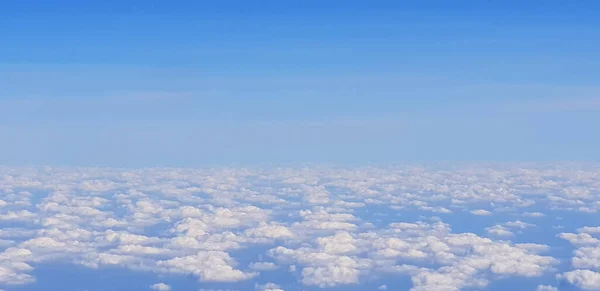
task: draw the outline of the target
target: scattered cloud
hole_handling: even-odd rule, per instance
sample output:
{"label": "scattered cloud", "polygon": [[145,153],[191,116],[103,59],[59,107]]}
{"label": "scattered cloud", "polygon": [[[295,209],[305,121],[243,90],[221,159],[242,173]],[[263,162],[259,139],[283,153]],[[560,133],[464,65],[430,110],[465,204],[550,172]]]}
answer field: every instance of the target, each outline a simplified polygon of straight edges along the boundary
{"label": "scattered cloud", "polygon": [[[514,235],[541,228],[546,214],[534,211],[541,208],[581,215],[592,215],[600,210],[600,186],[597,169],[584,166],[549,167],[540,164],[494,165],[466,165],[450,170],[439,167],[412,165],[389,167],[343,168],[337,167],[184,169],[170,168],[124,169],[98,168],[0,167],[1,222],[13,226],[0,229],[0,283],[8,285],[35,284],[35,268],[41,264],[61,262],[99,270],[107,266],[164,275],[184,274],[203,282],[230,284],[237,282],[264,279],[265,272],[290,271],[305,286],[328,287],[349,285],[377,279],[384,274],[410,277],[413,290],[483,289],[498,277],[517,277],[534,278],[547,274],[556,274],[557,259],[550,256],[554,246],[520,240]],[[564,229],[555,235],[574,246],[569,270],[560,270],[558,278],[581,288],[592,290],[600,270],[600,226],[586,226],[575,229]],[[475,219],[470,214],[498,220],[466,231],[462,222],[450,218]],[[279,284],[256,284],[257,290],[283,290]],[[171,290],[169,285],[159,283],[149,286],[154,290]],[[244,251],[257,256],[249,260],[238,256]],[[536,290],[558,290],[554,287],[539,285]],[[386,290],[387,285],[381,285],[378,290]]]}
{"label": "scattered cloud", "polygon": [[558,291],[558,289],[559,288],[548,285],[538,285],[536,289],[536,291]]}
{"label": "scattered cloud", "polygon": [[485,229],[487,233],[493,236],[504,237],[511,237],[515,235],[506,227],[501,225],[496,225],[492,227],[489,227]]}
{"label": "scattered cloud", "polygon": [[274,283],[270,283],[270,282],[263,285],[257,284],[256,286],[256,290],[263,291],[283,291],[280,286]]}
{"label": "scattered cloud", "polygon": [[150,289],[158,291],[170,291],[172,290],[171,286],[164,283],[157,283],[150,286]]}
{"label": "scattered cloud", "polygon": [[563,279],[572,284],[584,290],[600,290],[600,273],[587,270],[582,270],[578,269],[558,275],[557,276],[558,279]]}
{"label": "scattered cloud", "polygon": [[491,212],[487,210],[481,209],[477,209],[479,210],[474,210],[470,212],[472,214],[482,216],[487,216],[492,215],[492,212]]}
{"label": "scattered cloud", "polygon": [[272,271],[278,269],[278,267],[275,263],[269,262],[254,262],[256,263],[252,263],[249,265],[250,269],[257,271]]}

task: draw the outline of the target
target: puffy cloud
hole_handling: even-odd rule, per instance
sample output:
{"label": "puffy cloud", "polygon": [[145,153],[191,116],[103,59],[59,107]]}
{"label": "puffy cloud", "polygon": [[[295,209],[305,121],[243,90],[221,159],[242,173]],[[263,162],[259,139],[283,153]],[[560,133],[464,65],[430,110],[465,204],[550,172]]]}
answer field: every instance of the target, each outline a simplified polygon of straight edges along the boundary
{"label": "puffy cloud", "polygon": [[26,284],[35,282],[35,278],[29,274],[23,273],[20,270],[3,266],[0,266],[0,282],[3,282],[4,284],[15,285]]}
{"label": "puffy cloud", "polygon": [[485,228],[486,232],[491,235],[501,237],[510,237],[514,235],[509,229],[501,225],[496,225],[492,227]]}
{"label": "puffy cloud", "polygon": [[[358,283],[383,273],[410,276],[416,290],[456,290],[469,287],[483,288],[495,277],[521,276],[532,277],[551,271],[556,259],[538,254],[550,250],[547,245],[500,241],[516,232],[528,231],[533,225],[530,220],[545,214],[533,211],[542,205],[552,211],[595,213],[600,210],[600,186],[596,169],[517,164],[513,165],[463,165],[450,170],[441,167],[409,165],[403,166],[351,168],[323,167],[260,169],[229,168],[215,169],[187,169],[33,168],[14,168],[0,167],[1,221],[26,227],[0,230],[0,245],[8,248],[0,252],[0,283],[20,284],[33,282],[33,266],[57,261],[74,263],[93,268],[111,266],[164,274],[172,273],[191,274],[203,281],[232,282],[254,278],[261,271],[271,270],[279,266],[301,276],[300,283],[323,287]],[[425,212],[449,213],[470,211],[474,215],[506,214],[524,219],[494,225],[485,229],[489,238],[470,233],[453,233],[449,224],[432,218],[418,218],[429,222],[415,221],[404,213]],[[578,247],[573,253],[572,265],[579,269],[598,270],[599,227],[589,226],[576,230],[565,230],[559,236]],[[246,270],[238,267],[235,258],[239,252],[265,250],[278,264],[263,261],[261,255]]]}
{"label": "puffy cloud", "polygon": [[158,291],[171,291],[172,289],[172,287],[171,286],[164,283],[157,283],[150,286],[150,289]]}
{"label": "puffy cloud", "polygon": [[130,244],[139,245],[144,245],[160,241],[160,239],[155,237],[149,237],[142,235],[131,234],[131,233],[120,231],[122,232],[117,232],[112,230],[108,230],[101,236],[97,237],[96,241],[110,243],[117,242],[115,243],[130,245]]}
{"label": "puffy cloud", "polygon": [[146,260],[144,258],[131,255],[127,255],[104,253],[89,253],[84,255],[79,259],[75,261],[84,266],[91,268],[98,268],[104,266],[116,266],[127,267],[131,269],[140,269]]}
{"label": "puffy cloud", "polygon": [[559,288],[548,285],[538,285],[536,289],[536,291],[558,291],[558,289]]}
{"label": "puffy cloud", "polygon": [[520,229],[524,229],[536,226],[533,224],[527,223],[517,220],[518,221],[514,221],[508,222],[504,224],[505,226]]}
{"label": "puffy cloud", "polygon": [[346,222],[332,221],[304,221],[306,222],[298,223],[292,225],[297,228],[305,228],[319,230],[344,230],[351,231],[357,228],[357,225],[350,223]]}
{"label": "puffy cloud", "polygon": [[578,268],[589,268],[593,269],[600,270],[600,246],[596,247],[583,247],[579,248],[573,252],[574,256],[572,262],[573,267]]}
{"label": "puffy cloud", "polygon": [[491,212],[487,210],[481,209],[477,209],[479,210],[474,210],[470,212],[472,214],[482,216],[487,216],[492,215],[492,212]]}
{"label": "puffy cloud", "polygon": [[278,269],[278,266],[275,264],[271,262],[254,262],[249,265],[250,269],[258,271],[272,271]]}
{"label": "puffy cloud", "polygon": [[584,270],[578,269],[576,270],[557,275],[557,279],[563,279],[572,284],[582,289],[587,290],[600,290],[600,273],[588,270]]}
{"label": "puffy cloud", "polygon": [[0,221],[27,221],[32,222],[37,218],[36,214],[30,211],[26,210],[21,210],[19,211],[10,211],[6,213],[0,214]]}
{"label": "puffy cloud", "polygon": [[[415,290],[435,290],[441,288],[483,287],[487,285],[487,280],[481,277],[487,272],[505,276],[519,276],[532,277],[539,276],[550,269],[556,262],[553,258],[537,255],[538,252],[547,250],[547,246],[535,244],[524,244],[514,245],[504,242],[497,242],[471,234],[452,234],[447,224],[439,222],[430,224],[418,222],[416,223],[392,223],[391,229],[374,232],[367,232],[356,235],[346,232],[339,232],[333,235],[319,238],[315,241],[313,247],[304,247],[293,249],[279,246],[270,250],[270,255],[282,263],[298,263],[304,266],[302,270],[302,280],[304,284],[328,287],[344,284],[353,284],[359,282],[360,278],[377,269],[387,272],[398,272],[411,274]],[[433,262],[443,265],[438,269],[422,269],[410,265],[405,267],[393,266],[395,260]]]}
{"label": "puffy cloud", "polygon": [[274,283],[269,283],[271,282],[261,285],[257,284],[256,287],[257,290],[264,291],[283,291],[280,286]]}
{"label": "puffy cloud", "polygon": [[526,212],[522,215],[529,217],[544,217],[545,215],[545,214],[538,212]]}
{"label": "puffy cloud", "polygon": [[194,255],[179,257],[163,261],[157,261],[158,268],[167,272],[190,274],[198,276],[201,281],[226,282],[233,282],[245,280],[255,277],[258,273],[246,273],[233,267],[237,263],[230,257],[228,253],[220,251],[200,251]]}
{"label": "puffy cloud", "polygon": [[360,271],[352,266],[329,264],[322,267],[308,267],[303,269],[302,274],[303,277],[302,282],[307,285],[316,285],[320,287],[330,287],[342,284],[350,284],[359,282]]}
{"label": "puffy cloud", "polygon": [[600,227],[596,226],[597,227],[583,227],[578,229],[577,231],[583,233],[596,234],[600,234]]}
{"label": "puffy cloud", "polygon": [[280,225],[272,224],[268,224],[261,221],[260,225],[254,228],[247,229],[245,232],[246,235],[253,237],[259,237],[272,239],[276,239],[293,237],[292,233],[287,227]]}
{"label": "puffy cloud", "polygon": [[355,252],[358,248],[354,245],[355,241],[354,238],[347,232],[339,232],[333,236],[325,237],[321,237],[317,239],[317,243],[323,252],[331,254],[349,254]]}
{"label": "puffy cloud", "polygon": [[600,240],[591,236],[590,234],[586,233],[581,233],[577,234],[573,233],[563,233],[559,234],[560,239],[561,238],[567,240],[571,243],[575,245],[596,245],[600,243]]}

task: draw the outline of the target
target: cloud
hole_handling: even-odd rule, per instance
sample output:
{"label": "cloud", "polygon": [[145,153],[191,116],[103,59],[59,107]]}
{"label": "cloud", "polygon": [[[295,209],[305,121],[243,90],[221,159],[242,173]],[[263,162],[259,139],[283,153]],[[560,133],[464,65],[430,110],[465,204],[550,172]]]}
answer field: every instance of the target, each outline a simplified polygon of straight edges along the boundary
{"label": "cloud", "polygon": [[515,235],[507,228],[501,225],[496,225],[492,227],[485,228],[486,232],[491,235],[501,237],[511,237]]}
{"label": "cloud", "polygon": [[482,209],[477,209],[479,210],[474,210],[469,213],[471,213],[475,215],[483,216],[487,216],[492,215],[492,212]]}
{"label": "cloud", "polygon": [[600,273],[588,270],[584,270],[578,269],[576,270],[557,275],[557,279],[562,279],[582,289],[587,290],[600,290]]}
{"label": "cloud", "polygon": [[[261,273],[276,270],[290,270],[298,281],[293,283],[321,287],[340,286],[381,279],[381,275],[410,276],[414,290],[453,290],[469,288],[483,289],[493,280],[502,277],[534,277],[553,272],[557,260],[550,256],[554,246],[524,241],[513,242],[514,234],[534,230],[533,218],[548,215],[533,211],[543,206],[550,211],[584,214],[600,210],[600,185],[597,181],[597,171],[583,166],[528,164],[477,164],[458,166],[451,171],[437,166],[410,165],[378,167],[235,168],[206,169],[150,168],[145,169],[0,167],[1,221],[19,226],[0,230],[0,284],[34,284],[35,266],[59,262],[100,269],[104,266],[154,273],[164,276],[184,274],[215,285],[262,279]],[[600,271],[600,231],[597,226],[588,226],[573,230],[567,228],[557,235],[575,246],[571,263],[574,268],[591,272]],[[492,222],[490,227],[464,232],[460,221],[445,218],[469,213],[476,215],[518,217],[522,220]],[[566,272],[561,279],[582,282],[592,276]],[[436,218],[431,217],[432,212],[446,213]],[[546,218],[535,220],[541,227]]]}
{"label": "cloud", "polygon": [[340,265],[333,263],[320,267],[307,267],[302,270],[302,283],[309,285],[316,285],[323,288],[327,287],[331,287],[342,284],[353,284],[359,282],[360,271],[354,267],[353,261],[349,261],[347,266],[344,264]]}
{"label": "cloud", "polygon": [[269,283],[271,282],[262,285],[258,284],[257,284],[255,289],[261,291],[283,291],[280,286],[274,283]]}
{"label": "cloud", "polygon": [[236,262],[230,257],[228,253],[220,251],[200,251],[194,255],[179,257],[163,261],[157,261],[157,267],[161,270],[167,272],[189,274],[197,275],[201,281],[214,282],[233,282],[247,280],[255,277],[258,273],[246,273],[233,267]]}
{"label": "cloud", "polygon": [[249,268],[253,270],[260,271],[272,271],[278,269],[278,267],[275,263],[269,262],[254,262],[249,265]]}
{"label": "cloud", "polygon": [[600,227],[596,226],[597,227],[583,227],[576,230],[581,233],[596,234],[600,234]]}
{"label": "cloud", "polygon": [[518,220],[516,221],[507,222],[503,225],[505,226],[513,228],[522,229],[530,228],[531,227],[535,227],[535,225],[534,224],[526,223]]}
{"label": "cloud", "polygon": [[548,285],[538,285],[536,289],[536,291],[558,291],[558,289],[559,288]]}
{"label": "cloud", "polygon": [[421,269],[414,267],[403,268],[411,274],[415,290],[433,289],[443,286],[453,286],[457,288],[487,286],[487,281],[480,277],[488,271],[500,275],[533,277],[539,276],[557,262],[553,258],[536,255],[537,252],[547,250],[547,246],[539,245],[515,245],[497,242],[471,234],[452,234],[448,225],[440,222],[430,224],[420,222],[416,223],[392,223],[390,229],[351,235],[347,232],[339,232],[333,235],[319,238],[314,242],[312,247],[303,247],[296,249],[277,247],[270,250],[269,254],[283,264],[298,263],[304,266],[302,270],[302,280],[304,284],[325,287],[357,283],[361,278],[378,269],[394,272],[399,269],[393,265],[395,260],[419,262],[427,262],[432,261],[443,266],[437,269]]}
{"label": "cloud", "polygon": [[21,210],[19,211],[10,211],[6,213],[0,214],[0,221],[26,221],[33,222],[33,221],[37,216],[33,213],[27,210]]}
{"label": "cloud", "polygon": [[545,215],[545,214],[538,212],[526,212],[522,215],[529,217],[544,217]]}
{"label": "cloud", "polygon": [[571,233],[562,233],[558,235],[561,238],[567,240],[571,243],[575,245],[595,245],[600,244],[600,240],[594,237],[587,233],[577,233],[579,234]]}
{"label": "cloud", "polygon": [[171,291],[172,289],[172,287],[171,286],[164,283],[157,283],[150,286],[150,289],[158,291]]}
{"label": "cloud", "polygon": [[263,222],[261,222],[259,226],[254,228],[248,229],[245,232],[246,235],[253,237],[258,237],[272,239],[277,239],[293,237],[293,233],[286,227],[281,225],[272,224],[268,224]]}

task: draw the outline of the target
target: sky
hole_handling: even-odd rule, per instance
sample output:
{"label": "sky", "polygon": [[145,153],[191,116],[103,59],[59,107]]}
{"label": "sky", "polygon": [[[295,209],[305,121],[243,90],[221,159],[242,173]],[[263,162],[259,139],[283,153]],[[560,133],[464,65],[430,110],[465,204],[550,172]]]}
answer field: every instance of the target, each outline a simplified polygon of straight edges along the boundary
{"label": "sky", "polygon": [[0,165],[112,166],[123,167],[233,165],[295,165],[307,163],[382,164],[409,161],[530,161],[599,160],[600,136],[593,133],[600,122],[600,54],[597,49],[600,44],[600,5],[595,1],[341,1],[176,1],[24,1],[3,1],[0,5]]}
{"label": "sky", "polygon": [[21,1],[0,1],[0,291],[109,291],[128,290],[183,291],[443,291],[569,291],[600,290],[600,134],[600,2],[596,1],[143,1]]}

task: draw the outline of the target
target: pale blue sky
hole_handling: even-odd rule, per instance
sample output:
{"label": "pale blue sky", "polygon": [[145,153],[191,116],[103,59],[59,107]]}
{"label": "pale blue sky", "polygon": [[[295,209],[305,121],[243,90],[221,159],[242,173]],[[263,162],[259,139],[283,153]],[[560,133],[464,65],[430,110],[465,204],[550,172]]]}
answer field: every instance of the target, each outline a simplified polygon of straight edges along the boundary
{"label": "pale blue sky", "polygon": [[199,166],[210,164],[382,163],[421,160],[599,160],[600,135],[595,133],[600,122],[600,35],[599,4],[594,1],[442,1],[381,1],[376,4],[358,1],[306,1],[297,3],[222,1],[215,5],[202,1],[182,1],[175,4],[159,1],[131,1],[126,4],[102,4],[98,1],[22,1],[0,5],[0,136],[0,164],[102,165],[119,166]]}

